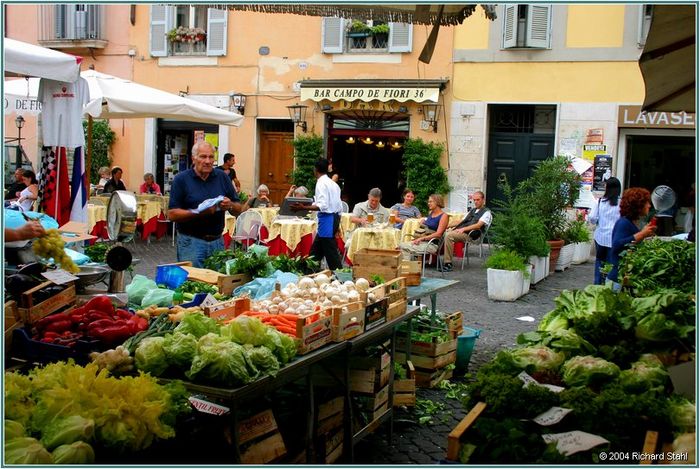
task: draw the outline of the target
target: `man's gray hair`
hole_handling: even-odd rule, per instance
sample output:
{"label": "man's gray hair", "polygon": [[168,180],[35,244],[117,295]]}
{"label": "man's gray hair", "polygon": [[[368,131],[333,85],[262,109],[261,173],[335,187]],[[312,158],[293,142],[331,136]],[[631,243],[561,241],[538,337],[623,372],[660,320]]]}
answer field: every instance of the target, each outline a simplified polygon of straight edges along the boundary
{"label": "man's gray hair", "polygon": [[294,194],[295,196],[300,197],[306,197],[304,196],[308,195],[308,189],[304,186],[299,186],[299,187],[295,189]]}
{"label": "man's gray hair", "polygon": [[266,184],[261,184],[257,189],[257,193],[259,194],[264,191],[268,193],[270,192],[268,186],[264,185]]}
{"label": "man's gray hair", "polygon": [[191,154],[193,155],[191,156],[197,156],[199,155],[200,147],[205,146],[205,145],[209,147],[214,151],[215,151],[215,149],[213,145],[209,142],[205,141],[199,141],[193,145]]}
{"label": "man's gray hair", "polygon": [[376,188],[372,188],[369,192],[369,196],[371,197],[375,197],[381,199],[382,197],[382,191],[378,188],[374,187]]}

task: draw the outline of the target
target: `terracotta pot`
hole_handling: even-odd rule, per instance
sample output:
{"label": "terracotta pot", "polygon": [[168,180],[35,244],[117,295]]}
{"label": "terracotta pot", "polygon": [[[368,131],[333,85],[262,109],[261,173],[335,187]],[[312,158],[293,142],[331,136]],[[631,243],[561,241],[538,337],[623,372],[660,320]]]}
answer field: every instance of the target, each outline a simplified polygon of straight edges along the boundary
{"label": "terracotta pot", "polygon": [[564,244],[564,241],[560,239],[556,240],[548,240],[547,242],[550,247],[550,255],[549,272],[550,274],[554,272],[560,253],[560,251]]}

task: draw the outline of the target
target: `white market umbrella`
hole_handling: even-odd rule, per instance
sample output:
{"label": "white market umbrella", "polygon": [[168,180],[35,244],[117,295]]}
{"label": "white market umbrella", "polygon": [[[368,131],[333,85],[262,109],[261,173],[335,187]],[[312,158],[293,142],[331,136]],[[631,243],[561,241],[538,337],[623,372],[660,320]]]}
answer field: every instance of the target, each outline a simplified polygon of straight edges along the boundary
{"label": "white market umbrella", "polygon": [[[164,118],[224,125],[240,126],[245,118],[239,114],[220,109],[213,106],[124,79],[101,73],[89,69],[79,75],[88,82],[90,101],[83,109],[83,113],[96,118],[112,119],[117,118],[125,119],[134,118]],[[26,80],[6,80],[4,86],[5,98],[21,97],[27,99],[37,99],[39,80],[33,78]]]}
{"label": "white market umbrella", "polygon": [[3,38],[4,52],[3,70],[12,74],[52,79],[58,81],[75,82],[80,74],[80,64],[83,58],[35,45],[7,38]]}

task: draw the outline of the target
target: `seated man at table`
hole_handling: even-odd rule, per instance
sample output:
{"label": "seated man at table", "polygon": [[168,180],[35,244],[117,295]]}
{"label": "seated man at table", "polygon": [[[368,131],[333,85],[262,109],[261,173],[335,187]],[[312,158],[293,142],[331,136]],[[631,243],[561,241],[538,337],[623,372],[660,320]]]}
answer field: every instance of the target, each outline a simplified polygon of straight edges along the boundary
{"label": "seated man at table", "polygon": [[294,185],[292,185],[285,196],[285,198],[294,197],[298,198],[307,197],[308,193],[308,189],[304,186],[300,186],[298,187]]}
{"label": "seated man at table", "polygon": [[372,188],[369,192],[367,201],[358,203],[354,206],[351,221],[359,227],[369,224],[368,215],[372,215],[373,221],[381,223],[389,220],[389,210],[380,203],[383,194],[379,188]]}
{"label": "seated man at table", "polygon": [[104,194],[110,194],[115,191],[120,190],[127,190],[122,179],[123,172],[121,168],[115,166],[111,171],[112,178],[105,184],[103,191]]}
{"label": "seated man at table", "polygon": [[162,195],[161,192],[160,186],[154,181],[154,177],[152,173],[144,173],[144,183],[140,187],[140,194],[151,194]]}
{"label": "seated man at table", "polygon": [[492,218],[491,211],[485,205],[485,196],[483,192],[478,191],[473,194],[474,208],[470,210],[463,220],[445,234],[444,251],[444,258],[443,271],[449,272],[453,270],[452,260],[454,253],[454,246],[455,242],[473,242],[477,240],[482,236],[482,232],[491,224]]}

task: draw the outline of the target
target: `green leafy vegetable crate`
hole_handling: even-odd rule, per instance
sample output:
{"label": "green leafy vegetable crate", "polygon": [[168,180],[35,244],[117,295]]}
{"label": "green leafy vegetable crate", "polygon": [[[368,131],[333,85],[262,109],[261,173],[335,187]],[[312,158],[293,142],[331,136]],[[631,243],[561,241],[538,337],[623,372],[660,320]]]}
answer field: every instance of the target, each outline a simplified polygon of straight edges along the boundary
{"label": "green leafy vegetable crate", "polygon": [[475,423],[477,419],[486,408],[486,403],[482,402],[478,402],[470,411],[448,435],[447,460],[456,462],[459,461],[459,454],[461,445],[460,441],[464,433]]}

